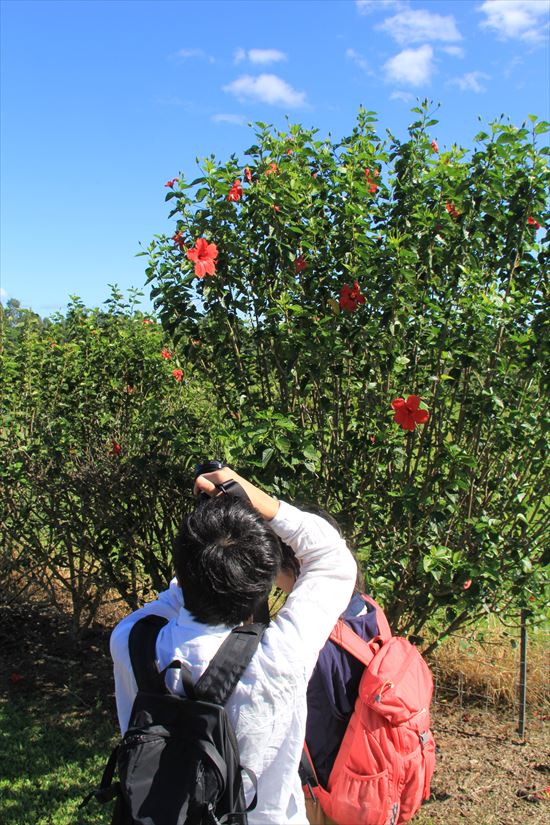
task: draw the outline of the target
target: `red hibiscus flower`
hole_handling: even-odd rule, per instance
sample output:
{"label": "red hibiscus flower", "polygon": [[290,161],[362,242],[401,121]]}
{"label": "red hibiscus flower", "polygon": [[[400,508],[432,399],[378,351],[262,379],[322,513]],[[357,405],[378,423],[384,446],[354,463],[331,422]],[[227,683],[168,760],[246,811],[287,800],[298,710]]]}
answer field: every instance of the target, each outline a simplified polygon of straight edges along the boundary
{"label": "red hibiscus flower", "polygon": [[172,355],[170,351],[166,348],[164,348],[161,352],[161,357],[166,360],[172,359]]}
{"label": "red hibiscus flower", "polygon": [[111,454],[117,456],[121,453],[122,448],[120,444],[114,439],[111,439]]}
{"label": "red hibiscus flower", "polygon": [[528,225],[536,227],[535,228],[535,230],[541,229],[541,225],[533,216],[529,216],[527,220]]}
{"label": "red hibiscus flower", "polygon": [[265,172],[265,175],[270,175],[274,174],[278,171],[278,167],[276,163],[273,162],[269,164],[269,165]]}
{"label": "red hibiscus flower", "polygon": [[446,210],[452,219],[456,221],[460,216],[460,212],[456,208],[454,202],[446,202],[445,206]]}
{"label": "red hibiscus flower", "polygon": [[173,188],[176,183],[178,182],[178,178],[174,178],[174,179],[167,181],[164,185],[164,186],[169,188]]}
{"label": "red hibiscus flower", "polygon": [[278,205],[274,204],[272,204],[272,209],[277,213],[278,213],[282,210],[281,209]]}
{"label": "red hibiscus flower", "polygon": [[183,233],[182,232],[178,230],[172,238],[172,239],[177,246],[179,246],[180,250],[185,246],[184,237]]}
{"label": "red hibiscus flower", "polygon": [[359,304],[365,304],[365,299],[360,291],[360,287],[358,281],[355,281],[353,287],[346,285],[340,290],[340,295],[339,304],[341,309],[349,311],[354,311],[358,308]]}
{"label": "red hibiscus flower", "polygon": [[147,326],[147,325],[151,325],[154,323],[153,320],[146,318],[144,319],[143,320],[143,324]]}
{"label": "red hibiscus flower", "polygon": [[432,150],[435,153],[439,153],[439,148],[437,142],[434,140],[430,143]]}
{"label": "red hibiscus flower", "polygon": [[463,584],[463,590],[466,590],[470,588],[472,584],[472,580],[471,579],[467,579]]}
{"label": "red hibiscus flower", "polygon": [[179,369],[175,369],[171,372],[176,381],[181,382],[181,381],[183,377],[183,370]]}
{"label": "red hibiscus flower", "polygon": [[127,385],[125,389],[125,392],[129,395],[133,395],[135,392],[135,387],[131,385]]}
{"label": "red hibiscus flower", "polygon": [[252,174],[250,169],[247,165],[244,170],[244,175],[246,179],[249,184],[252,182]]}
{"label": "red hibiscus flower", "polygon": [[9,680],[11,684],[16,684],[22,680],[24,679],[23,675],[15,671],[10,674]]}
{"label": "red hibiscus flower", "polygon": [[286,151],[286,153],[289,157],[292,153],[292,149],[288,148]]}
{"label": "red hibiscus flower", "polygon": [[[378,186],[373,181],[371,176],[371,172],[369,168],[365,168],[365,176],[367,181],[369,185],[368,187],[370,192],[373,194],[377,191]],[[377,177],[379,176],[379,170],[374,170],[374,176]]]}
{"label": "red hibiscus flower", "polygon": [[227,200],[232,202],[236,202],[240,200],[242,196],[243,191],[240,179],[236,179],[233,184],[227,196]]}
{"label": "red hibiscus flower", "polygon": [[301,254],[296,257],[294,263],[295,269],[295,273],[298,274],[305,270],[307,267],[307,262]]}
{"label": "red hibiscus flower", "polygon": [[419,409],[421,398],[416,395],[409,395],[406,401],[402,398],[394,399],[390,404],[395,411],[394,420],[403,429],[411,431],[415,430],[417,424],[425,424],[429,418],[429,412],[424,409]]}
{"label": "red hibiscus flower", "polygon": [[214,275],[216,270],[215,263],[218,253],[216,245],[212,243],[209,244],[205,238],[199,238],[195,243],[195,247],[188,250],[186,254],[188,259],[195,263],[194,272],[197,277],[202,279],[206,274],[210,275]]}

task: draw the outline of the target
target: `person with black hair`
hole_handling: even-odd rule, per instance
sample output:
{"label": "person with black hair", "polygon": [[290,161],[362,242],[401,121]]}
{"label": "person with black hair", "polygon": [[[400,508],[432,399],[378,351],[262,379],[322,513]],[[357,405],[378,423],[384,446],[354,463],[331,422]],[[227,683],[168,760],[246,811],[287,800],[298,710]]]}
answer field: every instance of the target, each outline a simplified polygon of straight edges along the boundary
{"label": "person with black hair", "polygon": [[[174,543],[174,564],[177,578],[158,598],[124,619],[114,630],[111,639],[117,708],[121,730],[126,730],[136,690],[128,649],[128,638],[134,622],[150,613],[169,619],[158,635],[156,646],[157,668],[161,671],[175,659],[184,662],[195,683],[233,627],[249,621],[260,611],[282,566],[283,552],[281,541],[290,547],[300,563],[298,577],[285,605],[267,627],[257,650],[225,707],[236,734],[242,763],[255,772],[258,782],[258,800],[256,808],[248,814],[249,825],[303,825],[307,822],[303,795],[298,771],[305,734],[307,685],[318,656],[337,619],[348,603],[355,583],[356,564],[341,535],[323,518],[300,510],[265,493],[226,467],[197,477],[194,492],[212,496],[186,517]],[[250,499],[250,504],[230,496],[218,496],[219,485],[236,480]],[[165,683],[170,691],[185,696],[181,670],[168,669]]]}

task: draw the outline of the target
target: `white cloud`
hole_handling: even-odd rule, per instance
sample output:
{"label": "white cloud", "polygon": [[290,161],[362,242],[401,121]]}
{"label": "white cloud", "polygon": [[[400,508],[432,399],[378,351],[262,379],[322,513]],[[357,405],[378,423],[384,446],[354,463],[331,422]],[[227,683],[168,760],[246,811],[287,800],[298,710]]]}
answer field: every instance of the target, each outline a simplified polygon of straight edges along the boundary
{"label": "white cloud", "polygon": [[234,63],[237,64],[245,60],[249,61],[255,65],[266,65],[287,60],[287,54],[277,49],[260,49],[254,48],[247,51],[239,47],[234,54]]}
{"label": "white cloud", "polygon": [[480,71],[474,71],[465,74],[461,77],[455,78],[447,82],[450,85],[455,85],[462,91],[471,91],[477,93],[481,93],[486,91],[486,87],[482,85],[482,81],[490,79],[490,76]]}
{"label": "white cloud", "polygon": [[243,75],[224,87],[223,90],[235,96],[240,100],[249,100],[258,101],[274,105],[281,105],[293,108],[304,106],[306,102],[306,94],[296,90],[281,78],[273,74],[260,74],[259,76]]}
{"label": "white cloud", "polygon": [[398,10],[406,7],[407,3],[402,0],[356,0],[356,8],[360,15],[367,15],[379,9],[394,9]]}
{"label": "white cloud", "polygon": [[386,80],[390,82],[401,83],[412,86],[420,86],[430,81],[431,76],[433,69],[433,50],[431,46],[425,44],[416,49],[405,49],[389,60],[384,65]]}
{"label": "white cloud", "polygon": [[390,94],[390,100],[400,100],[405,103],[411,103],[414,99],[414,95],[408,92],[397,90]]}
{"label": "white cloud", "polygon": [[452,45],[450,46],[446,46],[442,47],[442,51],[452,56],[460,58],[464,58],[464,52],[463,48],[459,46]]}
{"label": "white cloud", "polygon": [[3,300],[1,301],[8,299],[8,292],[4,289],[1,286],[0,288],[0,300]]}
{"label": "white cloud", "polygon": [[352,48],[348,48],[345,53],[347,58],[353,62],[360,68],[367,73],[372,74],[368,61],[359,53]]}
{"label": "white cloud", "polygon": [[486,0],[478,8],[479,12],[485,15],[485,19],[481,21],[480,26],[494,31],[501,40],[518,39],[533,44],[546,42],[548,36],[550,4],[547,0]]}
{"label": "white cloud", "polygon": [[275,49],[251,49],[248,53],[248,58],[253,64],[260,65],[265,65],[276,62],[285,61],[287,60],[287,55],[282,51]]}
{"label": "white cloud", "polygon": [[212,121],[218,123],[225,123],[235,125],[242,126],[246,124],[247,120],[244,116],[237,114],[225,114],[221,113],[219,114],[214,114],[211,118]]}
{"label": "white cloud", "polygon": [[424,43],[431,41],[454,42],[462,39],[461,35],[457,28],[454,17],[450,15],[446,16],[435,14],[423,9],[406,9],[386,19],[376,27],[390,36],[401,45],[406,45],[419,42]]}
{"label": "white cloud", "polygon": [[516,67],[522,65],[524,61],[520,57],[516,55],[508,62],[503,71],[503,76],[508,80],[514,72]]}
{"label": "white cloud", "polygon": [[207,62],[214,63],[216,59],[212,56],[207,54],[204,50],[197,48],[189,48],[191,49],[182,48],[176,52],[173,56],[177,59],[205,59],[209,61]]}

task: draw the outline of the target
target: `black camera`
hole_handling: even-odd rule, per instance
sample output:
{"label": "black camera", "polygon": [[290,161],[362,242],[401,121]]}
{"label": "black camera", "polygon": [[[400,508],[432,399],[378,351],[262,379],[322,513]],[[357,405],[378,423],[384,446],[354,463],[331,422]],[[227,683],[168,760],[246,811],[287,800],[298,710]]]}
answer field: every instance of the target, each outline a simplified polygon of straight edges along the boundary
{"label": "black camera", "polygon": [[217,460],[208,460],[203,462],[195,464],[194,473],[194,479],[196,480],[198,476],[207,473],[213,472],[217,470],[221,469],[228,466]]}
{"label": "black camera", "polygon": [[[239,498],[248,502],[250,501],[249,497],[239,483],[231,479],[215,485],[219,494],[230,495]],[[196,480],[198,476],[218,470],[229,466],[217,460],[207,460],[207,461],[195,464],[195,472],[194,479]],[[207,493],[201,492],[198,497],[199,503],[211,498]]]}

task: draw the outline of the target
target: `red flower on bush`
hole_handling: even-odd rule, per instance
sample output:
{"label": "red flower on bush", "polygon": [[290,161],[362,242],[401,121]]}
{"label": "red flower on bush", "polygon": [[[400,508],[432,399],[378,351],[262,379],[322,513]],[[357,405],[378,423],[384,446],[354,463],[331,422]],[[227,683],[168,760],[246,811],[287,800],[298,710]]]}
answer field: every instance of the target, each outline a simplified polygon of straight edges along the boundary
{"label": "red flower on bush", "polygon": [[111,454],[117,456],[121,453],[122,448],[120,444],[114,439],[112,439],[111,442]]}
{"label": "red flower on bush", "polygon": [[289,157],[292,153],[292,149],[288,148],[286,151],[286,153]]}
{"label": "red flower on bush", "polygon": [[265,175],[270,175],[274,174],[278,171],[278,167],[276,163],[273,162],[269,164],[269,165],[265,172]]}
{"label": "red flower on bush", "polygon": [[463,584],[463,590],[466,590],[470,588],[472,584],[472,580],[471,579],[467,579]]}
{"label": "red flower on bush", "polygon": [[439,153],[439,148],[437,142],[434,140],[430,143],[432,150],[435,153]]}
{"label": "red flower on bush", "polygon": [[161,352],[161,356],[163,359],[168,360],[172,358],[171,352],[166,348],[164,348]]}
{"label": "red flower on bush", "polygon": [[135,387],[131,385],[127,385],[125,389],[126,393],[129,395],[133,395],[135,392]]}
{"label": "red flower on bush", "polygon": [[365,299],[360,291],[360,287],[358,281],[355,281],[352,288],[348,285],[344,285],[340,291],[339,305],[341,309],[349,311],[354,311],[358,308],[359,304],[365,304]]}
{"label": "red flower on bush", "polygon": [[240,200],[242,196],[243,191],[240,179],[236,179],[233,184],[227,196],[227,200],[232,202],[236,202]]}
{"label": "red flower on bush", "polygon": [[535,230],[541,229],[541,225],[533,216],[529,216],[527,220],[528,225],[536,227],[535,228]]}
{"label": "red flower on bush", "polygon": [[212,243],[209,244],[205,238],[199,238],[195,243],[195,247],[188,249],[186,254],[188,259],[195,263],[194,272],[197,277],[202,279],[206,274],[210,275],[214,275],[216,270],[215,263],[218,253],[216,245]]}
{"label": "red flower on bush", "polygon": [[[365,176],[369,185],[368,187],[370,192],[374,194],[377,190],[378,186],[373,181],[371,176],[371,172],[369,168],[365,168]],[[374,170],[374,176],[376,177],[380,176],[378,170]]]}
{"label": "red flower on bush", "polygon": [[445,205],[446,210],[449,214],[452,219],[456,221],[460,216],[460,212],[456,208],[454,203],[447,201]]}
{"label": "red flower on bush", "polygon": [[296,257],[294,262],[295,270],[296,274],[299,274],[307,268],[307,262],[301,254]]}
{"label": "red flower on bush", "polygon": [[178,230],[172,238],[172,239],[177,246],[179,246],[180,250],[185,246],[184,237],[183,233],[182,232]]}
{"label": "red flower on bush", "polygon": [[176,381],[180,382],[182,380],[183,376],[183,370],[179,369],[175,369],[171,372]]}
{"label": "red flower on bush", "polygon": [[173,188],[176,183],[178,182],[178,178],[174,178],[174,179],[167,181],[164,185],[164,186],[169,188]]}
{"label": "red flower on bush", "polygon": [[414,431],[418,424],[425,424],[429,418],[429,411],[424,409],[419,409],[421,398],[416,395],[409,395],[406,401],[402,398],[394,399],[390,404],[395,411],[394,420],[404,430]]}
{"label": "red flower on bush", "polygon": [[277,213],[278,213],[282,210],[281,209],[278,205],[274,204],[272,204],[272,209]]}
{"label": "red flower on bush", "polygon": [[244,175],[246,179],[249,184],[252,182],[252,174],[250,169],[247,165],[244,170]]}
{"label": "red flower on bush", "polygon": [[144,318],[146,319],[143,319],[143,324],[147,326],[147,325],[151,325],[154,323],[153,320],[152,320],[148,318]]}

